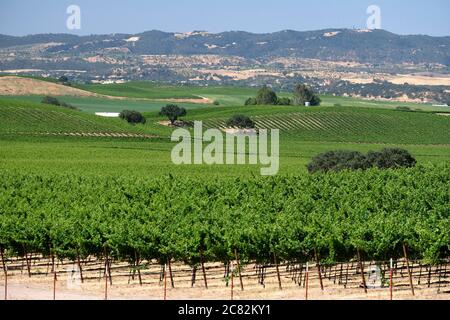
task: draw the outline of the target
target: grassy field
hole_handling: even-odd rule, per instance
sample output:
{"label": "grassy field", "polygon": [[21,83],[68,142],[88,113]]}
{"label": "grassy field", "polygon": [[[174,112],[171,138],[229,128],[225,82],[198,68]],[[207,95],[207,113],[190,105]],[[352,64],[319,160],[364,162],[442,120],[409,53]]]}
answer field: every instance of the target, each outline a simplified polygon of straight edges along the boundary
{"label": "grassy field", "polygon": [[[241,106],[246,97],[254,95],[257,89],[237,88],[203,88],[165,87],[132,83],[135,90],[125,91],[131,98],[126,100],[72,97],[61,97],[60,100],[78,107],[82,111],[76,111],[40,104],[40,96],[4,97],[0,98],[0,169],[27,172],[71,172],[96,175],[133,175],[137,176],[173,174],[235,176],[259,174],[260,166],[205,166],[174,166],[169,158],[174,144],[169,138],[173,129],[158,124],[165,119],[157,114],[164,102],[136,100],[132,98],[186,98],[189,94],[194,97],[202,96],[219,100],[222,105],[179,104],[187,108],[189,114],[184,118],[189,121],[202,120],[206,128],[223,127],[226,119],[237,113],[245,114],[254,119],[260,128],[277,128],[281,130],[280,153],[280,174],[306,173],[306,164],[318,153],[336,149],[346,149],[362,151],[379,150],[385,147],[401,147],[410,151],[422,164],[450,162],[450,118],[436,115],[432,108],[424,105],[420,107],[423,111],[408,112],[395,110],[398,104],[382,102],[370,102],[347,98],[323,97],[322,106],[309,108],[286,106]],[[132,126],[118,119],[107,119],[95,116],[94,112],[118,112],[124,109],[142,110],[148,121],[145,125]],[[150,139],[115,137],[77,137],[55,136],[48,134],[80,133],[84,132],[145,134],[158,137]],[[103,90],[114,90],[114,86],[106,86]],[[408,104],[412,108],[419,108],[415,104]],[[124,91],[117,90],[117,94],[123,95]]]}
{"label": "grassy field", "polygon": [[[235,176],[259,174],[260,166],[221,166],[176,166],[172,164],[170,156],[174,143],[169,140],[172,129],[158,124],[163,118],[155,111],[146,113],[147,125],[132,126],[118,119],[101,118],[81,111],[76,111],[29,102],[8,99],[0,101],[0,120],[3,124],[0,129],[0,169],[27,172],[75,172],[80,174],[154,176],[170,174]],[[280,155],[280,174],[306,173],[306,164],[318,153],[336,149],[366,151],[399,146],[410,151],[421,164],[450,162],[450,118],[426,112],[404,112],[392,110],[354,107],[326,107],[310,108],[261,106],[247,107],[203,107],[189,110],[187,120],[203,120],[206,127],[219,127],[227,117],[237,113],[249,114],[262,127],[281,128]],[[137,138],[42,136],[42,133],[54,133],[81,132],[143,133],[160,137],[151,139]]]}

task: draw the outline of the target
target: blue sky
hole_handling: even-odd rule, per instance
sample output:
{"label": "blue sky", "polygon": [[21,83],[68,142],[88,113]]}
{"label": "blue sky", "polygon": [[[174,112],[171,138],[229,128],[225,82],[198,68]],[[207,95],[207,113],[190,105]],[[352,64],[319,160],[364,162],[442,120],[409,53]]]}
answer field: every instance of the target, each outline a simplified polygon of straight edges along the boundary
{"label": "blue sky", "polygon": [[[400,34],[426,34],[438,36],[450,36],[450,0],[444,0],[283,0],[270,1],[262,0],[230,0],[224,1],[202,0],[75,0],[0,0],[0,34],[21,35],[41,33],[105,34],[114,33],[136,33],[156,29],[166,31],[182,31],[203,30],[213,32],[239,30],[260,33],[290,29],[303,31],[330,28],[365,28],[368,16],[365,11],[369,5],[377,5],[381,8],[382,28]],[[72,4],[80,5],[81,11],[81,30],[74,31],[66,29],[66,8]]]}

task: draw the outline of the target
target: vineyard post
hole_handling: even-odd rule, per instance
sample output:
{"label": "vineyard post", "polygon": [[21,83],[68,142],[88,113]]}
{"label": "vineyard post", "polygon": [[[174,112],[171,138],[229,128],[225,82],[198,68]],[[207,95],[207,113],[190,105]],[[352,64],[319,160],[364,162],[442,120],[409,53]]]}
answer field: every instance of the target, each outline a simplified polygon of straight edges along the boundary
{"label": "vineyard post", "polygon": [[409,280],[412,294],[413,296],[415,295],[414,288],[413,284],[412,273],[410,269],[409,262],[406,245],[404,243],[403,246],[404,256],[406,261],[407,271],[409,276]]}
{"label": "vineyard post", "polygon": [[77,249],[77,262],[80,274],[81,282],[84,283],[83,272],[82,273],[82,268],[80,260],[80,256],[78,248]]}
{"label": "vineyard post", "polygon": [[441,286],[441,282],[442,276],[441,278],[442,273],[442,269],[441,264],[439,264],[439,268],[438,275],[439,273],[438,280],[438,288],[437,292],[440,293]]}
{"label": "vineyard post", "polygon": [[241,291],[244,291],[243,281],[241,272],[239,256],[237,249],[235,249],[235,255],[237,263],[237,265],[239,276],[240,281]]}
{"label": "vineyard post", "polygon": [[56,290],[57,274],[55,269],[53,279],[53,300],[56,300]]}
{"label": "vineyard post", "polygon": [[171,287],[174,288],[174,282],[172,270],[171,263],[171,257],[169,257],[168,260],[169,273],[171,282]]}
{"label": "vineyard post", "polygon": [[[136,252],[138,251],[134,250],[134,255],[135,267],[137,268],[139,280],[139,285],[142,286],[142,280],[140,264],[141,264],[141,256]],[[134,277],[134,274],[133,275]]]}
{"label": "vineyard post", "polygon": [[29,262],[28,257],[28,253],[26,248],[24,244],[23,246],[25,255],[26,266],[27,265],[28,276],[31,278],[31,262]]}
{"label": "vineyard post", "polygon": [[204,261],[204,257],[202,248],[200,251],[201,263],[203,276],[204,280],[205,288],[208,289],[208,287],[205,268]]}
{"label": "vineyard post", "polygon": [[108,272],[109,266],[108,260],[109,258],[108,256],[106,244],[105,244],[104,248],[105,264],[105,269],[104,273],[105,279],[105,300],[108,300],[108,274],[110,277],[110,273]]}
{"label": "vineyard post", "polygon": [[306,276],[305,283],[305,288],[306,286],[305,293],[305,299],[308,300],[308,294],[309,278],[309,264],[307,261],[306,265],[306,269],[305,278]]}
{"label": "vineyard post", "polygon": [[108,300],[108,274],[107,270],[108,268],[108,264],[106,260],[105,265],[105,273],[104,271],[105,279],[105,296],[104,300]]}
{"label": "vineyard post", "polygon": [[358,248],[357,253],[359,264],[360,270],[361,272],[362,282],[364,289],[364,290],[367,295],[367,287],[365,277],[364,271],[364,267],[363,262],[362,263],[360,252]]}
{"label": "vineyard post", "polygon": [[5,300],[8,300],[8,289],[7,291],[8,285],[8,279],[7,266],[5,266]]}
{"label": "vineyard post", "polygon": [[428,272],[427,287],[430,288],[431,284],[431,278],[432,266],[430,263],[429,266],[427,268]]}
{"label": "vineyard post", "polygon": [[4,258],[4,250],[3,246],[0,246],[0,251],[2,262],[3,270],[5,274],[6,272],[6,266]]}
{"label": "vineyard post", "polygon": [[234,272],[232,262],[231,265],[231,301],[233,301],[233,297],[234,281]]}
{"label": "vineyard post", "polygon": [[277,277],[278,279],[279,289],[282,290],[281,276],[280,275],[279,267],[277,257],[275,252],[274,254],[274,260],[276,267]]}
{"label": "vineyard post", "polygon": [[320,285],[322,292],[324,289],[323,282],[322,278],[321,267],[318,255],[316,249],[314,249],[314,252],[316,260],[316,264],[318,272],[318,274]]}
{"label": "vineyard post", "polygon": [[391,257],[390,262],[390,299],[392,302],[393,298],[393,260]]}
{"label": "vineyard post", "polygon": [[168,300],[167,299],[167,278],[166,271],[167,265],[168,264],[164,265],[164,301]]}

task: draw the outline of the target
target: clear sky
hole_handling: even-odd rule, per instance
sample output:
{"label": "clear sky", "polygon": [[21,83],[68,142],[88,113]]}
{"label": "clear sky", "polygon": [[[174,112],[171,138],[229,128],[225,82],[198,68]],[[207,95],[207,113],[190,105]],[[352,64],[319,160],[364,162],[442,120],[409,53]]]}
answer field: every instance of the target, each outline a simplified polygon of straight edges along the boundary
{"label": "clear sky", "polygon": [[[272,32],[288,29],[304,31],[331,28],[365,28],[368,16],[366,10],[369,5],[378,5],[381,9],[382,29],[401,34],[426,34],[438,36],[450,36],[450,0],[444,0],[233,0],[109,0],[0,0],[0,34],[23,35],[41,33],[106,34],[115,33],[137,33],[155,29],[165,31],[180,32],[198,30],[213,32],[240,30],[258,33]],[[81,30],[68,30],[65,22],[69,16],[66,12],[67,6],[77,4],[81,10]]]}

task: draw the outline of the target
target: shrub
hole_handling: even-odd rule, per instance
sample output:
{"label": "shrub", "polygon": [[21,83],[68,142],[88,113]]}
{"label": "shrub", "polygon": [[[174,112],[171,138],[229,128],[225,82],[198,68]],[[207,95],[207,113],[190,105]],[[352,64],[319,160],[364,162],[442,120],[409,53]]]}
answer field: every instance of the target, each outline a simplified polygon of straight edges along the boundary
{"label": "shrub", "polygon": [[291,99],[287,98],[279,98],[277,102],[278,105],[282,105],[286,106],[291,105],[292,102]]}
{"label": "shrub", "polygon": [[303,84],[300,84],[295,87],[294,92],[294,98],[293,103],[296,105],[304,106],[306,102],[309,102],[311,106],[316,106],[320,105],[321,101],[321,99],[307,86]]}
{"label": "shrub", "polygon": [[400,106],[396,107],[396,110],[402,111],[406,111],[410,112],[408,111],[413,111],[412,109],[406,106]]}
{"label": "shrub", "polygon": [[263,86],[258,92],[256,97],[256,101],[258,105],[276,105],[278,101],[278,98],[275,92],[270,88],[266,86]]}
{"label": "shrub", "polygon": [[213,105],[218,106],[220,105],[220,102],[216,100],[214,102],[213,100]]}
{"label": "shrub", "polygon": [[162,116],[167,116],[170,121],[173,126],[177,120],[179,117],[186,116],[187,112],[186,109],[173,104],[169,104],[162,108],[159,114]]}
{"label": "shrub", "polygon": [[137,124],[139,123],[144,124],[146,123],[146,119],[145,118],[140,112],[136,111],[125,110],[121,112],[119,116],[121,119],[125,120],[129,123],[133,124]]}
{"label": "shrub", "polygon": [[347,169],[355,170],[360,169],[367,169],[368,165],[366,157],[362,153],[354,151],[349,151],[341,150],[339,151],[331,151],[317,155],[307,167],[309,172],[312,173],[320,171],[324,172],[333,171],[339,171]]}
{"label": "shrub", "polygon": [[407,168],[414,167],[417,162],[407,150],[396,148],[387,148],[379,152],[370,152],[367,156],[369,162],[373,167],[377,167],[381,169],[398,168]]}
{"label": "shrub", "polygon": [[63,84],[65,84],[69,82],[69,80],[66,76],[62,76],[58,79],[58,83],[59,82]]}
{"label": "shrub", "polygon": [[226,124],[229,127],[246,129],[250,129],[255,128],[255,124],[248,116],[242,115],[235,115],[227,121]]}
{"label": "shrub", "polygon": [[245,101],[245,105],[257,105],[257,101],[256,98],[249,98]]}
{"label": "shrub", "polygon": [[394,148],[395,149],[384,149],[380,152],[370,152],[366,155],[355,151],[331,151],[317,155],[307,167],[310,173],[319,172],[350,170],[364,170],[375,167],[382,169],[393,169],[414,167],[417,162],[406,150]]}
{"label": "shrub", "polygon": [[341,107],[343,106],[339,103],[335,103],[334,106],[335,107]]}
{"label": "shrub", "polygon": [[46,104],[57,106],[58,106],[75,110],[78,110],[78,108],[64,102],[59,101],[57,98],[50,96],[46,96],[42,99],[41,103]]}
{"label": "shrub", "polygon": [[58,106],[60,106],[60,103],[58,99],[54,97],[48,96],[46,96],[42,99],[41,103],[46,104]]}

